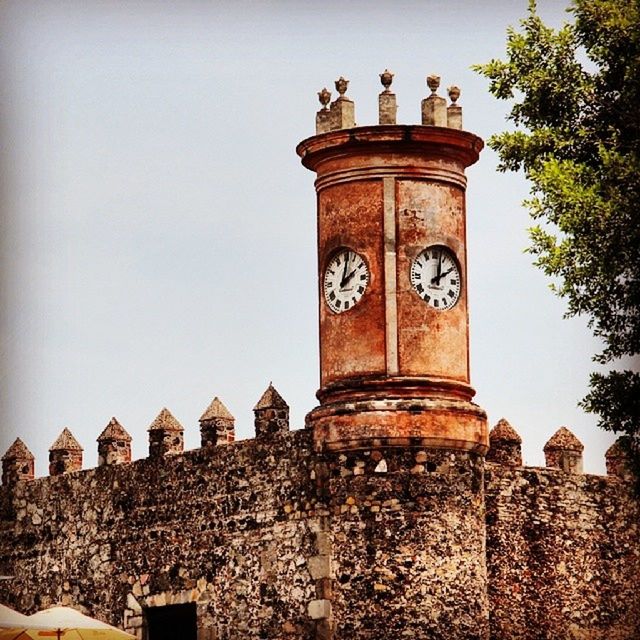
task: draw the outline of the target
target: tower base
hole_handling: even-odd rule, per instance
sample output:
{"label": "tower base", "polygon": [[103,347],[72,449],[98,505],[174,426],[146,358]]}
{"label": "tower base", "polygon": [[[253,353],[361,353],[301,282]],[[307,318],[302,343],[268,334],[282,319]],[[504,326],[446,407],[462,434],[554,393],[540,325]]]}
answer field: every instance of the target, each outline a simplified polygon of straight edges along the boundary
{"label": "tower base", "polygon": [[468,401],[452,399],[403,399],[381,399],[357,401],[339,401],[316,407],[306,417],[306,426],[313,429],[315,450],[320,451],[338,451],[367,449],[392,446],[448,449],[472,451],[484,455],[488,450],[488,434],[486,414],[480,407]]}

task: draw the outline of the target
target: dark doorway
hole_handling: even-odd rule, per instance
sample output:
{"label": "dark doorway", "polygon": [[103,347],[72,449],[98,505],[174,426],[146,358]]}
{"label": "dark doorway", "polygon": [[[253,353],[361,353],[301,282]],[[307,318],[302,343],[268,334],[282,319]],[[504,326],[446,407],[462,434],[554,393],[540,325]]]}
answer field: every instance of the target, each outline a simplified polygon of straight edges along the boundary
{"label": "dark doorway", "polygon": [[158,607],[153,607],[146,609],[147,635],[147,640],[197,640],[197,615],[195,602],[186,604],[172,605]]}

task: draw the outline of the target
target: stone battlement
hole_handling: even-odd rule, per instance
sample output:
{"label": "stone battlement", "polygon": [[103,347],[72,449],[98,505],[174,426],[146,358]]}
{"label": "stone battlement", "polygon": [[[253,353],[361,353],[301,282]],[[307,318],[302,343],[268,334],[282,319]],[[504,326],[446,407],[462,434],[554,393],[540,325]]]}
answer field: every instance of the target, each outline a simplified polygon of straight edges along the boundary
{"label": "stone battlement", "polygon": [[[184,428],[167,408],[163,408],[148,428],[149,440],[149,459],[184,453]],[[260,439],[289,431],[289,407],[274,387],[270,384],[254,408],[256,439]],[[219,398],[215,397],[199,420],[202,447],[217,447],[233,443],[235,439],[235,419]],[[98,466],[107,466],[131,462],[131,436],[113,416],[98,438]],[[51,476],[82,470],[83,448],[66,426],[50,448],[49,471]],[[34,456],[19,437],[2,457],[2,484],[11,485],[19,480],[34,480]]]}
{"label": "stone battlement", "polygon": [[[254,408],[256,440],[260,440],[289,431],[289,407],[271,383]],[[183,425],[164,407],[148,428],[149,438],[149,459],[184,453]],[[235,443],[235,419],[219,398],[215,397],[200,418],[201,447],[220,447]],[[568,473],[581,474],[583,444],[565,427],[560,427],[544,446],[547,467],[560,469]],[[489,433],[490,447],[486,457],[488,462],[509,467],[522,467],[521,438],[506,420],[501,419]],[[131,437],[114,416],[98,438],[98,467],[131,463]],[[83,448],[68,428],[64,429],[50,448],[49,471],[51,476],[74,472],[81,470]],[[12,485],[19,481],[34,480],[34,457],[21,439],[17,438],[2,457],[2,485]],[[606,451],[607,474],[631,480],[632,472],[626,461],[626,454],[619,440]],[[345,473],[361,474],[367,469],[374,471],[386,470],[386,460],[375,456],[366,455],[343,457],[354,463],[351,471],[345,466]],[[422,473],[432,470],[424,467],[422,459],[426,454],[420,448],[421,441],[411,442],[409,438],[406,446],[411,449],[409,465],[412,473]]]}

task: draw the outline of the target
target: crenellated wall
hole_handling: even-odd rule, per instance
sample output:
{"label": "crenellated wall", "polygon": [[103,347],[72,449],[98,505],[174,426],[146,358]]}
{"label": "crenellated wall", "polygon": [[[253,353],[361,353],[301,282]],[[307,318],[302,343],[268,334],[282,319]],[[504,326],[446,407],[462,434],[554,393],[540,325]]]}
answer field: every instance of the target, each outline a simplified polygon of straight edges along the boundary
{"label": "crenellated wall", "polygon": [[318,523],[313,483],[309,483],[310,435],[303,431],[273,436],[266,442],[250,440],[223,447],[208,447],[162,458],[151,458],[20,483],[1,489],[0,540],[2,570],[16,577],[8,584],[3,582],[1,600],[27,613],[57,602],[85,606],[92,614],[142,634],[141,608],[179,602],[197,602],[203,638],[279,638],[286,628],[300,638],[311,637],[315,623],[306,615],[309,602],[315,598],[315,586],[307,569],[307,559],[314,555],[315,533]]}
{"label": "crenellated wall", "polygon": [[[503,462],[485,462],[478,454],[406,447],[324,454],[314,451],[312,430],[286,431],[286,404],[273,389],[265,406],[255,406],[262,435],[253,439],[37,479],[15,481],[0,488],[0,571],[15,578],[0,583],[0,600],[27,613],[57,602],[73,605],[144,637],[148,609],[176,603],[195,602],[200,640],[346,638],[489,638],[497,640],[633,640],[640,637],[640,510],[631,479],[585,475],[556,468],[526,468],[518,464],[519,435],[503,420],[493,431],[489,457]],[[511,456],[496,455],[507,446]]]}
{"label": "crenellated wall", "polygon": [[631,484],[617,477],[574,474],[551,468],[511,468],[488,463],[485,472],[485,485],[491,638],[498,640],[514,640],[536,638],[607,640],[631,640],[640,637],[640,504]]}

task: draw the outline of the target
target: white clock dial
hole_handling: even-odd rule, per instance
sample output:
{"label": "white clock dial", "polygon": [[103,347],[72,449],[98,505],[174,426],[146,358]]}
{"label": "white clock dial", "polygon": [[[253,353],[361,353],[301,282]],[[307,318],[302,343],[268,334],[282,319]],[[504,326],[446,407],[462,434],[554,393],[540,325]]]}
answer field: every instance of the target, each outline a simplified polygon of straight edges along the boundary
{"label": "white clock dial", "polygon": [[323,284],[325,300],[330,309],[337,314],[347,311],[355,306],[363,296],[367,287],[369,279],[369,274],[367,266],[362,256],[350,249],[341,249],[330,261],[325,271]]}
{"label": "white clock dial", "polygon": [[410,272],[411,283],[416,293],[428,304],[435,309],[444,310],[452,308],[460,298],[461,284],[460,272],[456,258],[452,251],[443,246],[433,246],[425,249],[413,260]]}

